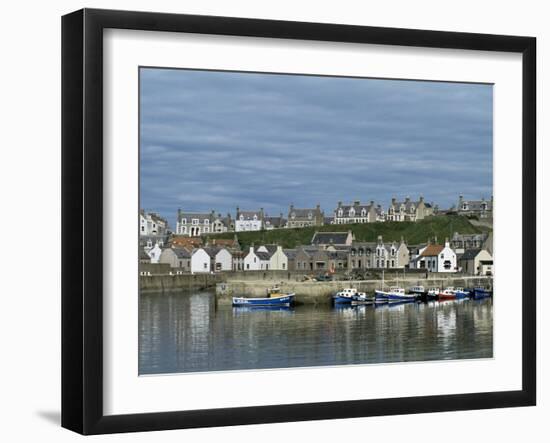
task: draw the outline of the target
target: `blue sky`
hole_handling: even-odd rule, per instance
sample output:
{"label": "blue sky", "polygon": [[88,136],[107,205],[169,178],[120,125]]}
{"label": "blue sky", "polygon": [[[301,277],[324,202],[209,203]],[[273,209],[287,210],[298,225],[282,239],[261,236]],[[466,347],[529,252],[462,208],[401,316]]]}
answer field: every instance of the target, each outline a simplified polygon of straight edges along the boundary
{"label": "blue sky", "polygon": [[492,195],[492,122],[493,90],[491,85],[433,82],[220,72],[142,68],[140,80],[140,206],[146,210],[155,211],[167,218],[173,228],[177,210],[231,212],[234,216],[236,205],[245,210],[263,208],[270,215],[286,214],[290,202],[299,207],[314,207],[318,202],[329,216],[338,201],[373,200],[387,207],[393,195],[401,200],[408,196],[416,199],[420,195],[446,209],[455,203],[460,193],[471,199],[488,198]]}

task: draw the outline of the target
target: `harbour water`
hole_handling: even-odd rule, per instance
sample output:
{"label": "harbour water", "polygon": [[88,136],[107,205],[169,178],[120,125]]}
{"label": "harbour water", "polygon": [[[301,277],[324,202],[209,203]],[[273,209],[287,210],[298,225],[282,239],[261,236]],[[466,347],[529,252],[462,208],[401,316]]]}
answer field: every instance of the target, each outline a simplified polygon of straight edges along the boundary
{"label": "harbour water", "polygon": [[214,294],[206,292],[154,293],[140,295],[139,308],[139,374],[152,374],[317,366],[459,359],[488,358],[493,357],[493,328],[492,299],[451,301],[395,305],[343,307],[304,305],[289,309],[269,310],[238,308],[216,304]]}

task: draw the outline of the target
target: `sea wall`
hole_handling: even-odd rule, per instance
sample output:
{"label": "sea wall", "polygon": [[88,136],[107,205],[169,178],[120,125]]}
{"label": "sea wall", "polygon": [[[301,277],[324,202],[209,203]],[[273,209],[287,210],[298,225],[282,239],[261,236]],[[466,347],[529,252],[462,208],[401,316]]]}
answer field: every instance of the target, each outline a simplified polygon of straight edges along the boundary
{"label": "sea wall", "polygon": [[[305,304],[331,304],[331,296],[336,292],[347,287],[353,287],[363,292],[372,293],[381,287],[382,280],[356,280],[321,282],[282,280],[273,279],[271,280],[235,280],[216,283],[216,293],[218,302],[224,304],[231,304],[231,296],[241,296],[260,297],[265,296],[267,289],[275,285],[280,285],[284,292],[294,292],[296,295],[295,302]],[[487,286],[492,284],[492,277],[479,277],[435,274],[431,274],[426,278],[410,277],[397,279],[393,278],[384,280],[384,286],[398,286],[407,288],[420,285],[426,288],[433,287],[445,288],[449,286],[462,287]]]}
{"label": "sea wall", "polygon": [[222,278],[220,274],[193,274],[165,275],[145,275],[139,276],[139,285],[140,293],[155,292],[166,292],[188,290],[201,290],[209,288],[213,288],[216,284],[221,282]]}

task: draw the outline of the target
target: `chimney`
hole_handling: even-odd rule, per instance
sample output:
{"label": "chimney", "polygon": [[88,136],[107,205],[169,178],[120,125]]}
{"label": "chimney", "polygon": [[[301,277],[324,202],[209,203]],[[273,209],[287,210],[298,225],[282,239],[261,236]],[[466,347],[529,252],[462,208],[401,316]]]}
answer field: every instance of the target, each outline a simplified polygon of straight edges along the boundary
{"label": "chimney", "polygon": [[424,197],[421,195],[419,199],[420,202],[424,202]]}
{"label": "chimney", "polygon": [[434,244],[437,244],[438,243],[437,236],[435,236],[434,239]]}
{"label": "chimney", "polygon": [[289,212],[292,212],[294,209],[294,205],[292,204],[291,203]]}
{"label": "chimney", "polygon": [[406,203],[410,202],[410,196],[407,196],[405,200]]}
{"label": "chimney", "polygon": [[391,201],[392,205],[395,205],[397,201],[395,197],[392,197]]}
{"label": "chimney", "polygon": [[378,244],[380,245],[384,242],[383,241],[382,235],[378,235],[377,240],[378,240]]}
{"label": "chimney", "polygon": [[360,200],[355,200],[354,202],[354,206],[359,206],[360,204]]}
{"label": "chimney", "polygon": [[338,203],[338,207],[339,209],[342,205],[342,201],[339,201]]}
{"label": "chimney", "polygon": [[450,245],[448,237],[446,237],[445,240],[445,247],[448,248],[450,247]]}
{"label": "chimney", "polygon": [[320,211],[320,204],[317,204],[316,207],[317,211]]}
{"label": "chimney", "polygon": [[238,205],[236,208],[236,214],[237,218],[238,218],[240,210]]}
{"label": "chimney", "polygon": [[370,202],[370,206],[374,206],[374,202],[372,199]]}

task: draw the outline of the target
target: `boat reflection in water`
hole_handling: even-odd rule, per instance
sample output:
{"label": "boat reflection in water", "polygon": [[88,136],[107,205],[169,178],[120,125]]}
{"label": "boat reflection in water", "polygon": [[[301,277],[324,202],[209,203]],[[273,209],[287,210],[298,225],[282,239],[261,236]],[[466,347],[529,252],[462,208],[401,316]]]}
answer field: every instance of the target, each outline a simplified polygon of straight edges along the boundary
{"label": "boat reflection in water", "polygon": [[152,374],[317,366],[461,359],[468,358],[491,358],[493,354],[493,328],[492,299],[420,303],[390,303],[353,306],[349,304],[341,306],[321,305],[238,307],[217,304],[214,294],[198,291],[194,293],[153,293],[140,296],[139,313],[139,374]]}

